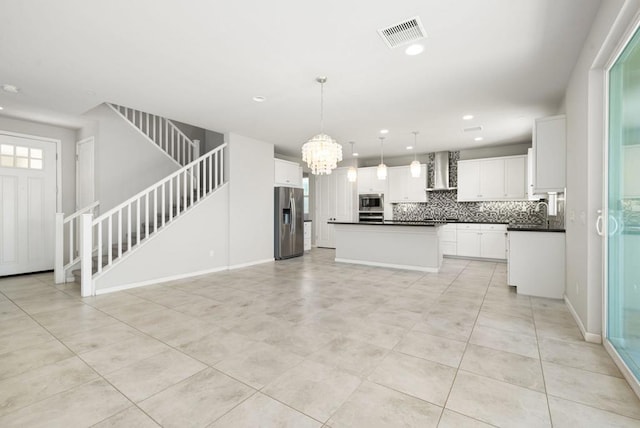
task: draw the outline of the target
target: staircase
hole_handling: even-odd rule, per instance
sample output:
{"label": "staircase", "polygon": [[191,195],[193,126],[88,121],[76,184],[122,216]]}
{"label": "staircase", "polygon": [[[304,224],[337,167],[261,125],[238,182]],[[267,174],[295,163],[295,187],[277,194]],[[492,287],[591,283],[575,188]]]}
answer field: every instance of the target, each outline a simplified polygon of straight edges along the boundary
{"label": "staircase", "polygon": [[198,157],[200,153],[199,141],[189,139],[171,120],[155,115],[119,105],[108,103],[107,105],[118,115],[131,124],[136,129],[147,139],[153,143],[180,166],[184,166]]}
{"label": "staircase", "polygon": [[225,184],[225,144],[199,157],[193,155],[200,149],[167,119],[123,107],[109,104],[111,108],[182,167],[174,172],[113,208],[95,217],[97,202],[65,218],[63,214],[56,214],[56,251],[55,278],[58,283],[74,279],[81,284],[81,295],[86,296],[95,295],[95,280],[151,240],[158,234]]}

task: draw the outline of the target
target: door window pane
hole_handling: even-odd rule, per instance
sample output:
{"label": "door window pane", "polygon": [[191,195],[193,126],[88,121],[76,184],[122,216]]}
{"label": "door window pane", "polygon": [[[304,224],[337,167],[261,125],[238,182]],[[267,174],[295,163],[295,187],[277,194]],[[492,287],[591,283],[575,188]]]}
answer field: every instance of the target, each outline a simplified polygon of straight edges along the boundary
{"label": "door window pane", "polygon": [[42,170],[44,165],[43,160],[43,149],[31,148],[20,146],[16,146],[9,144],[0,144],[0,166],[5,167],[30,168],[33,169]]}
{"label": "door window pane", "polygon": [[0,146],[0,154],[3,155],[14,155],[14,147],[13,145],[3,144],[1,145]]}

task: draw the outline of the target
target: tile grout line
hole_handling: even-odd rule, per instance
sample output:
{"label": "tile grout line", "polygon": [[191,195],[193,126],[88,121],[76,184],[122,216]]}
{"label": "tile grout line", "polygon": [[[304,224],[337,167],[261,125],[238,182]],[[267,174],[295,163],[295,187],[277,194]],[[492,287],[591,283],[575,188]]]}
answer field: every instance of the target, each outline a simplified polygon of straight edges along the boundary
{"label": "tile grout line", "polygon": [[[438,424],[439,424],[443,415],[452,392],[459,373],[461,369],[460,368],[469,344],[471,337],[476,326],[480,315],[481,309],[489,289],[491,281],[493,278],[497,264],[495,264],[493,269],[487,285],[480,305],[470,334],[465,343],[465,348],[457,368],[450,388],[446,398],[443,405],[443,410],[439,419]],[[469,417],[475,420],[479,420],[471,416],[462,414],[467,417]],[[468,264],[463,270],[463,271],[468,268]]]}

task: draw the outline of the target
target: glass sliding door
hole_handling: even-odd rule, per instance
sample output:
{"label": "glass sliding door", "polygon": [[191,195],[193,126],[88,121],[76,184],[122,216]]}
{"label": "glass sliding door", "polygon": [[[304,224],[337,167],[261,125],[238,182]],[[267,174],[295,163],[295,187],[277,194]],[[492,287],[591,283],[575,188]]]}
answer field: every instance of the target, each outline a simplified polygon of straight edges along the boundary
{"label": "glass sliding door", "polygon": [[606,227],[606,264],[607,280],[606,337],[638,380],[640,377],[640,33],[636,32],[609,71],[609,88],[608,171],[606,195],[607,211],[605,219]]}

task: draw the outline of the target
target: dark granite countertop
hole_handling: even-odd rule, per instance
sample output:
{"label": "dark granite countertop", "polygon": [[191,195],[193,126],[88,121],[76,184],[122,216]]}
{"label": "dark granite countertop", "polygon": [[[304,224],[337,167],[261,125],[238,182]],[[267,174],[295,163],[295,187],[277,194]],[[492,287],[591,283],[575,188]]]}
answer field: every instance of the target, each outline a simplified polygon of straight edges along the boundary
{"label": "dark granite countertop", "polygon": [[507,231],[514,232],[554,232],[565,233],[565,229],[561,228],[552,228],[554,227],[549,228],[541,226],[529,225],[512,225],[507,227]]}
{"label": "dark granite countertop", "polygon": [[422,226],[433,227],[437,225],[441,225],[446,224],[445,222],[413,221],[400,221],[366,222],[347,222],[329,221],[329,224],[355,225],[367,225],[390,226]]}

